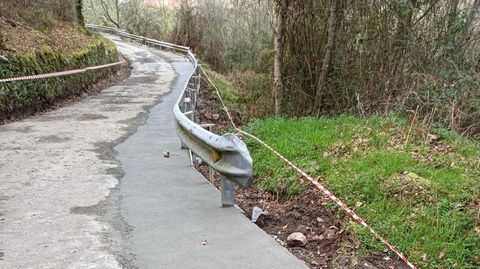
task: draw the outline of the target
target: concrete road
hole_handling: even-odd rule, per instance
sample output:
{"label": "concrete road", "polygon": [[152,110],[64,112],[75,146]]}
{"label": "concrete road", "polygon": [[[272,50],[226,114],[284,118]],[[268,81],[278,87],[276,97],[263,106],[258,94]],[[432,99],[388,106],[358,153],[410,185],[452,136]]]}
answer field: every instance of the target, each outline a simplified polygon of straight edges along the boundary
{"label": "concrete road", "polygon": [[[100,95],[88,98],[78,103],[22,121],[0,126],[0,268],[306,268],[303,264],[247,219],[235,208],[220,208],[219,193],[198,173],[189,166],[186,152],[179,149],[180,142],[174,133],[172,107],[191,65],[182,57],[115,40],[120,51],[130,60],[134,68],[131,77],[118,85],[104,90]],[[164,149],[172,152],[170,158],[162,158]]]}

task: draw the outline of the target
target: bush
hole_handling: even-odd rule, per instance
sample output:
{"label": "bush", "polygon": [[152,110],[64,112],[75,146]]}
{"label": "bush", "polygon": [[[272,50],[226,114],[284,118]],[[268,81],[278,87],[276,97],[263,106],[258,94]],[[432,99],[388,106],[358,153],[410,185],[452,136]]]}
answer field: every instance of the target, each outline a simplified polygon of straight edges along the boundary
{"label": "bush", "polygon": [[53,25],[54,21],[71,22],[79,22],[78,13],[76,8],[77,0],[24,0],[20,1],[16,0],[2,0],[0,3],[0,13],[4,17],[8,19],[18,20],[19,19],[25,22],[30,26],[42,31],[48,30]]}
{"label": "bush", "polygon": [[267,116],[273,114],[273,101],[270,97],[269,98],[272,86],[272,82],[269,74],[259,73],[250,70],[248,71],[234,71],[229,75],[229,79],[239,90],[239,96],[243,105],[244,103],[246,108],[245,115],[251,118]]}

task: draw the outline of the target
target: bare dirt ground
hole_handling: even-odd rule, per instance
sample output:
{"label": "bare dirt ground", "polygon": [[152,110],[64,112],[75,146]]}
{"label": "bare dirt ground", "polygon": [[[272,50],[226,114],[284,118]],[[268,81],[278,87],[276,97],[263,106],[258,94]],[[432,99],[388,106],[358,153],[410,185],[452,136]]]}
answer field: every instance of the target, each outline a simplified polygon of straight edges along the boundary
{"label": "bare dirt ground", "polygon": [[[251,217],[253,207],[258,207],[264,210],[268,210],[269,214],[260,216],[256,224],[273,237],[276,241],[302,260],[311,268],[319,269],[328,268],[377,269],[408,268],[403,262],[386,253],[380,252],[372,253],[368,256],[358,257],[357,252],[360,243],[353,234],[344,228],[345,224],[351,220],[346,217],[341,217],[338,213],[338,209],[332,206],[319,190],[313,187],[308,188],[304,193],[291,199],[280,198],[255,186],[247,189],[237,188],[236,203],[243,211],[247,218]],[[210,93],[206,87],[202,87],[200,94],[199,103],[197,108],[199,112],[199,121],[203,123],[216,123],[216,130],[228,127],[228,120],[224,112],[218,109],[215,94]],[[287,246],[287,236],[294,232],[302,232],[307,238],[308,242],[305,247]],[[196,167],[205,177],[209,179],[207,166],[203,164]],[[217,173],[212,184],[220,189],[220,178]],[[237,113],[233,112],[234,118],[238,120]],[[236,124],[242,124],[241,119]],[[209,82],[203,81],[204,85]]]}

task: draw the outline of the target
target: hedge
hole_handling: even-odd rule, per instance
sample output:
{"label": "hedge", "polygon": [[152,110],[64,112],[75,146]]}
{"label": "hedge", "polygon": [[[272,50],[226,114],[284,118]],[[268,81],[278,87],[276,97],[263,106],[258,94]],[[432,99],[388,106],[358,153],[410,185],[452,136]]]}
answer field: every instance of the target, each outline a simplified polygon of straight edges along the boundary
{"label": "hedge", "polygon": [[[113,67],[60,77],[49,78],[40,80],[0,83],[0,122],[4,121],[15,115],[28,115],[52,106],[60,100],[82,94],[88,86],[108,76],[117,71],[119,67]],[[8,60],[0,59],[0,78],[6,78],[63,71],[110,63],[115,62],[119,60],[119,55],[114,45],[108,41],[104,40],[99,40],[79,51],[68,54],[53,51],[47,47],[41,51],[30,54],[14,54],[9,56]]]}

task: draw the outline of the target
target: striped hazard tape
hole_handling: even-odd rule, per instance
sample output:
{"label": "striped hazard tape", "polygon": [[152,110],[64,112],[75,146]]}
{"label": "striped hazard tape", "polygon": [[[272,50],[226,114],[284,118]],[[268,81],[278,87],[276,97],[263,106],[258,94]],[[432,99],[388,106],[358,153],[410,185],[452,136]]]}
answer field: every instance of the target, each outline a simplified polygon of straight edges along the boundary
{"label": "striped hazard tape", "polygon": [[224,102],[222,97],[218,89],[205,71],[201,69],[208,81],[216,91],[217,95],[230,122],[235,130],[244,135],[250,137],[269,150],[282,160],[290,167],[296,171],[306,179],[313,185],[322,191],[326,196],[343,210],[357,222],[363,226],[367,229],[380,241],[385,245],[403,261],[407,265],[412,269],[416,269],[416,266],[409,262],[406,256],[398,250],[395,246],[391,245],[388,241],[375,231],[365,220],[360,217],[351,209],[331,192],[311,176],[294,164],[281,154],[259,138],[254,135],[242,130],[236,126],[230,113],[227,107]]}
{"label": "striped hazard tape", "polygon": [[67,75],[76,74],[99,69],[106,68],[118,65],[125,63],[125,60],[123,60],[118,62],[107,64],[90,67],[85,68],[81,69],[70,70],[57,72],[42,74],[26,76],[10,78],[0,79],[0,82],[12,82],[28,80],[34,80],[47,78],[54,77],[66,76]]}

